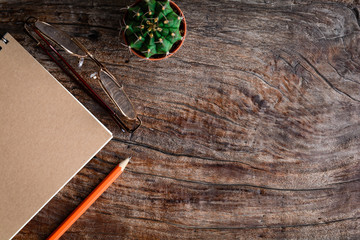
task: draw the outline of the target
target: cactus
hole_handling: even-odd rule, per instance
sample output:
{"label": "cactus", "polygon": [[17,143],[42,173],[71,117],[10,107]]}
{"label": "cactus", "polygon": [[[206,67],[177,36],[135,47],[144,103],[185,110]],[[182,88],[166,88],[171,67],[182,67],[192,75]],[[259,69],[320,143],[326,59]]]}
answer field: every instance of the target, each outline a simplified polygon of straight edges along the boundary
{"label": "cactus", "polygon": [[143,54],[147,59],[158,54],[169,54],[172,47],[177,41],[182,40],[182,37],[179,29],[182,19],[182,17],[175,13],[170,5],[170,0],[163,1],[159,0],[142,0],[129,8],[125,20],[126,25],[125,28],[125,34],[129,47]]}

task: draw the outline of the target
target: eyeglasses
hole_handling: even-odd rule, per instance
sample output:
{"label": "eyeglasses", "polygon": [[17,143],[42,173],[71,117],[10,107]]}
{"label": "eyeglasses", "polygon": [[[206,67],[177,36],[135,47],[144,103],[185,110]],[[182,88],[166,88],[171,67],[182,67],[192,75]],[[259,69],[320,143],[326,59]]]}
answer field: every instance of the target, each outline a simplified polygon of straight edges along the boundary
{"label": "eyeglasses", "polygon": [[[124,90],[122,85],[117,80],[102,63],[95,58],[80,42],[63,31],[45,22],[39,20],[31,16],[26,22],[24,27],[29,34],[53,61],[64,71],[70,76],[80,81],[82,84],[89,92],[109,113],[121,128],[129,132],[134,132],[141,124],[141,120],[137,115],[132,104]],[[85,79],[68,62],[55,48],[49,41],[49,40],[60,47],[71,56],[77,57],[78,63],[78,67],[81,68],[85,60],[89,59],[92,62],[96,64],[95,67],[97,71],[93,73]],[[42,43],[43,42],[46,44],[56,56],[50,53]],[[101,91],[97,90],[99,85]]]}

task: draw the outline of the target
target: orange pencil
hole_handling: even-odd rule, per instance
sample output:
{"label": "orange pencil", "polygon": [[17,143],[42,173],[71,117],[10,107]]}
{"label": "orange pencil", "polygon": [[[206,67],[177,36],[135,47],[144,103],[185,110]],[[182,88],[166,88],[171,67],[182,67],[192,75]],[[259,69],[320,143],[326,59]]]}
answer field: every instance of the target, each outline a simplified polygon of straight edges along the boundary
{"label": "orange pencil", "polygon": [[124,170],[130,159],[131,158],[127,158],[127,159],[123,161],[114,168],[107,176],[87,197],[61,224],[46,240],[56,240],[60,238],[72,225],[99,197],[121,174]]}

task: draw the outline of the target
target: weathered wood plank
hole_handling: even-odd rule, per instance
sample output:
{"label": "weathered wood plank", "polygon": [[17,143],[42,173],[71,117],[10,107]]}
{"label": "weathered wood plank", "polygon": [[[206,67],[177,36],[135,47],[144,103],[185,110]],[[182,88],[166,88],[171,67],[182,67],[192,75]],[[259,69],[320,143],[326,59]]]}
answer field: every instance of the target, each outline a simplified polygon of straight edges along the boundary
{"label": "weathered wood plank", "polygon": [[[120,19],[130,1],[13,1],[0,2],[0,33],[10,32],[91,111],[114,132],[114,138],[14,239],[44,239],[69,214],[121,159],[131,155],[133,159],[128,170],[65,235],[65,239],[248,239],[262,238],[283,239],[359,239],[360,161],[359,153],[360,115],[359,5],[358,1],[275,1],[183,0],[178,2],[188,21],[188,35],[182,49],[171,58],[161,62],[145,62],[131,56],[119,41]],[[123,83],[143,120],[143,126],[133,134],[123,134],[100,107],[75,83],[60,71],[34,44],[22,29],[23,21],[30,15],[37,16],[77,36]]]}

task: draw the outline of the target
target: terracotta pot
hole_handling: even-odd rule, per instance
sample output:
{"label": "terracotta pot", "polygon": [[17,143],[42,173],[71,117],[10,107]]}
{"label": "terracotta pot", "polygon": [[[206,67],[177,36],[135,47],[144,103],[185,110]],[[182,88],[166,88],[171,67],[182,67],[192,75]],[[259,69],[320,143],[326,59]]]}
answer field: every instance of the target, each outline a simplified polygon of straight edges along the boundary
{"label": "terracotta pot", "polygon": [[[185,17],[183,13],[179,7],[172,1],[170,1],[170,5],[174,11],[175,12],[180,16],[183,18],[179,29],[183,31],[182,37],[184,38],[180,41],[176,42],[170,50],[168,55],[164,54],[158,54],[153,56],[149,58],[147,58],[140,52],[131,48],[129,49],[133,52],[132,53],[141,58],[154,61],[162,60],[167,58],[171,56],[179,50],[183,43],[184,42],[187,31],[187,29]],[[129,45],[124,30],[123,34],[123,38],[125,42],[126,45]],[[138,0],[132,5],[134,6],[142,0]],[[127,15],[127,12],[124,17],[124,22]]]}

